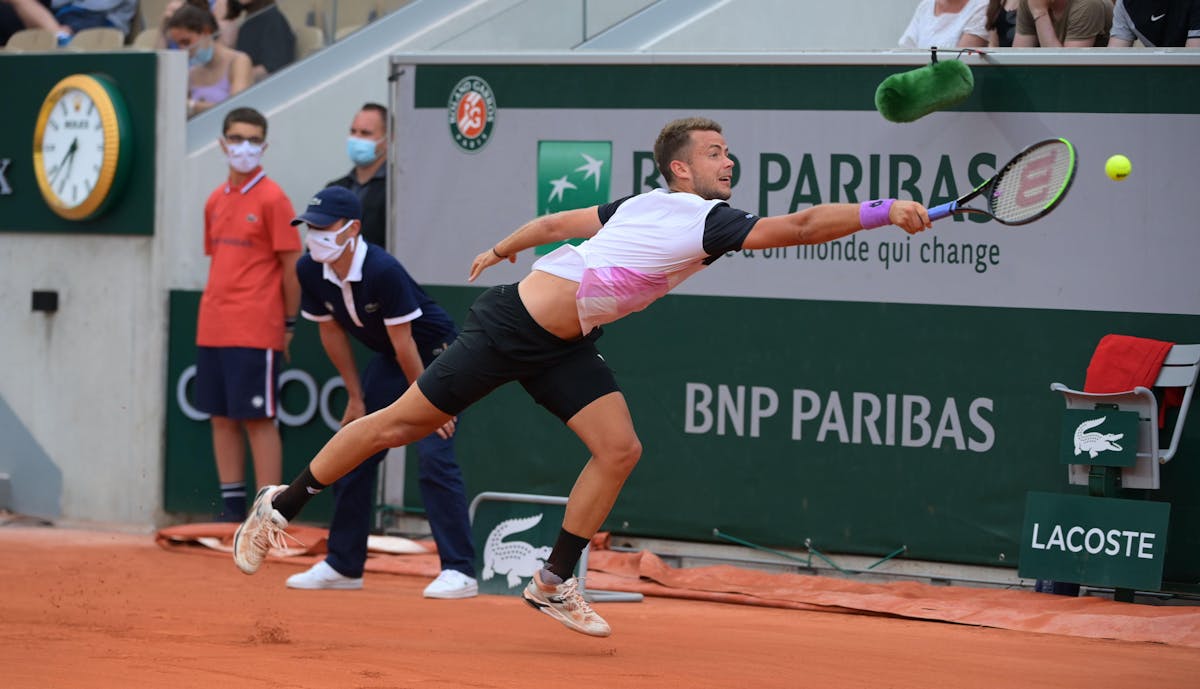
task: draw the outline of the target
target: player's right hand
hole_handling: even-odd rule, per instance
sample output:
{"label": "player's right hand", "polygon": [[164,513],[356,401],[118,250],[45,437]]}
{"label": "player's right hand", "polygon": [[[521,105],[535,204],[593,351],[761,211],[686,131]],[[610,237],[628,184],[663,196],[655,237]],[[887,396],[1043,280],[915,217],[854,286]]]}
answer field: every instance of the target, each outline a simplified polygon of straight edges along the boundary
{"label": "player's right hand", "polygon": [[922,231],[932,226],[927,210],[922,204],[907,200],[895,200],[889,211],[889,222],[901,228],[907,233],[912,234]]}
{"label": "player's right hand", "polygon": [[472,263],[468,278],[468,282],[472,282],[486,269],[504,260],[508,260],[511,264],[516,262],[516,252],[504,257],[500,257],[494,252],[493,247],[479,254]]}

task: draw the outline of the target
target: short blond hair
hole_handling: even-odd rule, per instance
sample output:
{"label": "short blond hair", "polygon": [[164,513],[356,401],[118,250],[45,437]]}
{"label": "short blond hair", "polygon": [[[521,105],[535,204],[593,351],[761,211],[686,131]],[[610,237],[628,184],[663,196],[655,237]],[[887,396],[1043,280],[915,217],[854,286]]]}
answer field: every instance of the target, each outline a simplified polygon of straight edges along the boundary
{"label": "short blond hair", "polygon": [[721,125],[712,119],[701,117],[691,117],[674,120],[664,126],[657,138],[654,148],[654,158],[659,171],[663,176],[668,186],[673,180],[673,175],[670,171],[670,162],[680,159],[690,145],[690,132],[695,131],[713,131],[719,133],[723,132]]}

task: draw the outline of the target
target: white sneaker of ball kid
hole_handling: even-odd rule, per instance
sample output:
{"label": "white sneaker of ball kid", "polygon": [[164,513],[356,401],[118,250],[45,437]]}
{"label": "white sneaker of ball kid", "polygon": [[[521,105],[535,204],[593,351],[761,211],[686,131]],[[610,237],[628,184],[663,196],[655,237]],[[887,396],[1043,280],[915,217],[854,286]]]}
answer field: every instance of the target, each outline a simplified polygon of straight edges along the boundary
{"label": "white sneaker of ball kid", "polygon": [[363,577],[354,578],[342,575],[329,565],[326,561],[322,560],[304,572],[289,577],[286,581],[287,588],[311,590],[359,590],[363,588]]}
{"label": "white sneaker of ball kid", "polygon": [[441,572],[437,578],[424,589],[424,597],[438,599],[458,599],[474,597],[478,595],[478,587],[476,579],[468,576],[456,570],[446,569]]}

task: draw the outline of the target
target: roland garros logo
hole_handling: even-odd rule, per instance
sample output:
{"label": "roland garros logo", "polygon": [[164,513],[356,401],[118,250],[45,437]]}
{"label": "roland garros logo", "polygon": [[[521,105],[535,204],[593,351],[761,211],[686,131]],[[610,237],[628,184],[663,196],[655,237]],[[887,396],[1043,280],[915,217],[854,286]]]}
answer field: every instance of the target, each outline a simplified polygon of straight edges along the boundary
{"label": "roland garros logo", "polygon": [[471,152],[478,151],[489,141],[494,124],[497,107],[494,93],[486,81],[479,76],[468,76],[459,81],[453,90],[448,105],[448,116],[451,135],[456,144],[465,151]]}

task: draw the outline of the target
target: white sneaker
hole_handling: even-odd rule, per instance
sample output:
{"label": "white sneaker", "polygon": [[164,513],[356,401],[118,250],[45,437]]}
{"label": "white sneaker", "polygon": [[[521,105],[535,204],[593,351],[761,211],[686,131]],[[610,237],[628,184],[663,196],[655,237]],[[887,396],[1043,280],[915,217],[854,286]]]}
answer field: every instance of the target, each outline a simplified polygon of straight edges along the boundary
{"label": "white sneaker", "polygon": [[304,572],[289,577],[286,581],[287,588],[313,590],[323,589],[340,590],[358,590],[363,588],[363,577],[353,578],[342,575],[329,565],[326,561],[322,560]]}
{"label": "white sneaker", "polygon": [[605,637],[610,636],[611,630],[607,622],[593,610],[578,589],[580,580],[573,577],[556,586],[542,583],[539,570],[534,575],[523,592],[523,597],[530,606],[554,618],[570,629],[590,636]]}
{"label": "white sneaker", "polygon": [[476,579],[468,576],[456,570],[446,569],[441,572],[437,578],[424,589],[424,597],[438,599],[460,599],[478,596],[478,587]]}
{"label": "white sneaker", "polygon": [[288,522],[272,505],[272,498],[286,487],[279,486],[265,486],[259,490],[247,518],[236,530],[233,543],[233,557],[238,568],[246,574],[254,574],[259,568],[272,547],[281,549],[287,546],[283,539]]}

